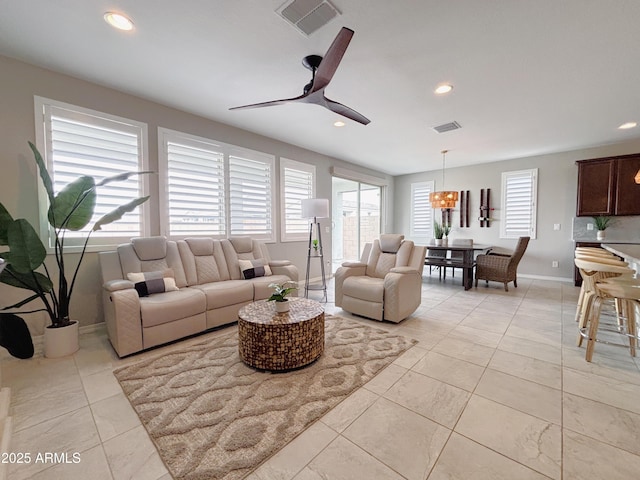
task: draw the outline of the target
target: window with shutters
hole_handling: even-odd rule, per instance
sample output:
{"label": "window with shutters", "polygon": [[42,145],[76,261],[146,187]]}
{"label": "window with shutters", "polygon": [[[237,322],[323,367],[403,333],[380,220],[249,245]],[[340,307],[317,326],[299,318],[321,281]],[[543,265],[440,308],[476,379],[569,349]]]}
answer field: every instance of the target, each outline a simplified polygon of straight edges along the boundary
{"label": "window with shutters", "polygon": [[411,201],[410,234],[413,240],[419,242],[426,242],[433,237],[433,210],[429,201],[429,194],[434,190],[434,181],[411,183]]}
{"label": "window with shutters", "polygon": [[315,197],[315,166],[287,159],[281,157],[280,162],[280,196],[281,218],[281,242],[307,240],[309,232],[309,219],[301,217],[301,200]]}
{"label": "window with shutters", "polygon": [[236,152],[229,155],[229,208],[230,226],[229,230],[231,235],[249,235],[257,239],[274,241],[273,216],[274,192],[273,172],[274,168],[274,157],[246,150],[236,149]]}
{"label": "window with shutters", "polygon": [[536,238],[537,180],[538,169],[525,170],[508,172],[502,172],[502,199],[501,206],[502,213],[500,238],[516,238],[529,235],[532,239]]}
{"label": "window with shutters", "polygon": [[[93,176],[97,183],[107,177],[122,173],[149,170],[146,166],[147,125],[142,123],[35,96],[36,128],[36,144],[43,157],[52,180],[55,193],[59,192],[65,185],[82,175]],[[71,248],[80,246],[95,222],[101,217],[119,206],[145,194],[148,189],[148,175],[130,177],[127,181],[114,182],[98,188],[94,217],[81,233],[68,231],[65,235],[65,245]],[[136,236],[148,235],[148,204],[143,204],[120,219],[91,234],[89,250],[95,250],[100,246],[117,244]],[[46,217],[48,201],[45,191],[41,188],[40,200],[41,234],[51,242],[52,236]]]}
{"label": "window with shutters", "polygon": [[167,129],[159,128],[160,151],[161,193],[161,203],[164,207],[161,217],[162,233],[172,237],[182,237],[198,235],[222,238],[231,235],[247,235],[267,241],[275,241],[273,223],[274,185],[273,178],[274,156]]}
{"label": "window with shutters", "polygon": [[224,155],[220,146],[208,140],[160,128],[159,134],[162,144],[161,148],[163,165],[161,178],[164,184],[164,194],[162,202],[166,209],[163,216],[163,233],[172,237],[201,235],[225,237],[226,232]]}

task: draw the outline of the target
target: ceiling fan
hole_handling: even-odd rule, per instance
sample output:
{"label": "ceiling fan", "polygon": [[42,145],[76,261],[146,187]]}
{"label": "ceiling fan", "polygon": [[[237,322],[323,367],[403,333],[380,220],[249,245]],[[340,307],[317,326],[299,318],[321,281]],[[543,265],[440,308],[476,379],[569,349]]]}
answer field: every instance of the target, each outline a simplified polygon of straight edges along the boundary
{"label": "ceiling fan", "polygon": [[343,26],[323,58],[317,55],[310,55],[303,58],[302,64],[312,72],[312,80],[304,87],[303,94],[297,97],[253,104],[230,108],[230,110],[258,108],[298,102],[319,105],[362,124],[367,125],[371,120],[354,110],[344,105],[329,99],[324,95],[324,91],[333,77],[352,38],[354,31]]}

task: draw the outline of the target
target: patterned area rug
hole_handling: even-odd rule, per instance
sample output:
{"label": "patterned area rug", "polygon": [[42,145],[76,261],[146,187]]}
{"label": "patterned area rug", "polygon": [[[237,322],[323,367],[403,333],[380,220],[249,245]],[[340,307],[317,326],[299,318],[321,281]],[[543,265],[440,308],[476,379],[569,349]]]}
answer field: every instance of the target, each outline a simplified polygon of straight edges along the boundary
{"label": "patterned area rug", "polygon": [[281,373],[260,372],[246,365],[239,359],[237,335],[235,331],[186,346],[176,345],[174,349],[160,356],[118,369],[114,373],[153,441],[171,474],[180,480],[215,479],[235,480],[243,478],[359,387],[417,342],[372,326],[371,327],[340,317],[327,317],[325,328],[325,351],[317,361],[302,369]]}

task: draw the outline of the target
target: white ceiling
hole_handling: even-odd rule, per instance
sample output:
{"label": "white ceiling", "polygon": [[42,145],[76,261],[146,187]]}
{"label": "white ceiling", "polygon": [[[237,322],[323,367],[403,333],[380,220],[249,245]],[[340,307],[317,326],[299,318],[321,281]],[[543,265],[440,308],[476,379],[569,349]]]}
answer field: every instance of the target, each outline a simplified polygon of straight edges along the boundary
{"label": "white ceiling", "polygon": [[[616,128],[624,122],[640,120],[640,0],[332,0],[343,14],[307,38],[274,13],[283,0],[54,0],[0,0],[0,53],[296,145],[395,175],[437,169],[442,165],[441,149],[448,149],[447,167],[543,154],[619,142],[640,137],[640,127],[624,131]],[[229,112],[228,107],[297,96],[310,78],[310,72],[301,66],[301,59],[308,54],[324,54],[342,25],[356,32],[326,95],[353,108],[373,120],[367,127],[348,120],[343,128],[333,127],[336,115],[316,105],[289,105]],[[130,33],[115,31],[102,20],[103,13],[110,10],[122,11],[133,19],[136,28]],[[431,127],[456,120],[463,129],[438,135]],[[437,97],[432,90],[443,81],[455,85],[452,94]]]}

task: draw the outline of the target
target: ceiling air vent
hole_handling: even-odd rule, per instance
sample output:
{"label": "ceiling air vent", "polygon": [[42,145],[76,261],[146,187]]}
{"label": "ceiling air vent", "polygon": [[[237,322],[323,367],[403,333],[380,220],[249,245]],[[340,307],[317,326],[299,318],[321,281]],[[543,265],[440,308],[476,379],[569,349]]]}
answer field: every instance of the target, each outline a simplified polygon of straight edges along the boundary
{"label": "ceiling air vent", "polygon": [[341,13],[327,0],[289,0],[275,11],[291,24],[299,31],[305,35],[308,36],[326,24]]}
{"label": "ceiling air vent", "polygon": [[454,121],[448,123],[433,127],[434,130],[439,133],[443,133],[461,128],[461,126],[458,122]]}

